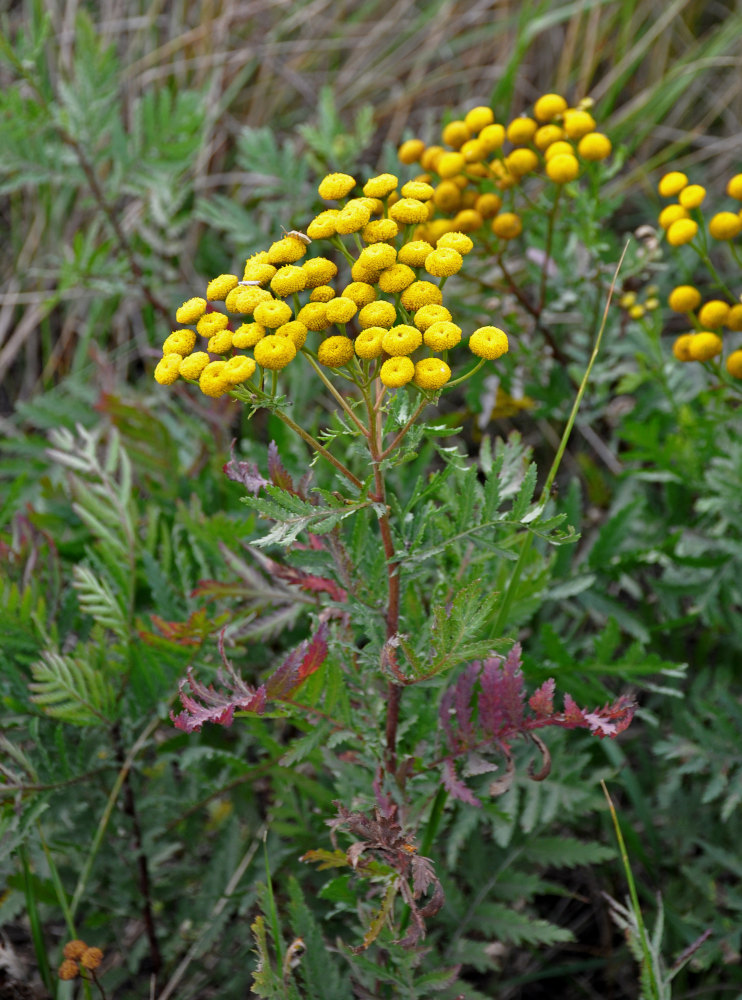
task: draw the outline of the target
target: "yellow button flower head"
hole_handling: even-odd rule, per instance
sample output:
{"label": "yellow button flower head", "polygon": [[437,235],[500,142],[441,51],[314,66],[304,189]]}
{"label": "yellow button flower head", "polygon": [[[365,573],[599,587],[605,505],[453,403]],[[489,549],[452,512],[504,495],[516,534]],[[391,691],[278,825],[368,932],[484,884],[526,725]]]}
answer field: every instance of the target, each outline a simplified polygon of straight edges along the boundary
{"label": "yellow button flower head", "polygon": [[393,327],[383,336],[382,345],[385,352],[391,356],[405,356],[413,353],[422,343],[422,335],[416,327],[404,324]]}
{"label": "yellow button flower head", "polygon": [[563,139],[565,134],[562,128],[555,124],[548,124],[540,127],[535,134],[533,141],[535,146],[540,150],[544,151],[553,143]]}
{"label": "yellow button flower head", "polygon": [[341,294],[344,298],[352,300],[359,309],[375,300],[378,295],[374,286],[368,283],[359,281],[350,283],[342,290]]}
{"label": "yellow button flower head", "polygon": [[386,243],[376,243],[363,249],[359,255],[356,262],[362,266],[377,271],[381,271],[395,263],[397,256],[396,248]]}
{"label": "yellow button flower head", "polygon": [[348,202],[344,208],[339,212],[335,220],[335,225],[337,233],[341,235],[345,235],[361,231],[370,220],[371,214],[369,207],[357,199]]}
{"label": "yellow button flower head", "polygon": [[442,302],[442,293],[438,286],[428,281],[416,281],[402,292],[400,300],[404,308],[411,312],[415,312],[420,308],[429,304],[435,304],[440,305]]}
{"label": "yellow button flower head", "polygon": [[349,338],[345,336],[330,336],[321,343],[318,350],[318,359],[320,363],[328,367],[335,368],[347,365],[354,355],[354,348],[353,341]]}
{"label": "yellow button flower head", "polygon": [[659,225],[665,230],[669,229],[670,225],[677,220],[689,218],[689,213],[686,208],[678,204],[670,204],[663,209],[660,213],[658,220]]}
{"label": "yellow button flower head", "polygon": [[569,155],[574,156],[574,149],[570,143],[566,141],[560,140],[550,144],[544,152],[544,158],[547,163],[556,156],[561,155]]}
{"label": "yellow button flower head", "polygon": [[248,287],[239,286],[232,290],[227,296],[225,302],[225,306],[229,312],[240,314],[251,314],[259,303],[273,300],[273,295],[266,289],[254,286]]}
{"label": "yellow button flower head", "polygon": [[273,329],[286,323],[292,318],[292,309],[286,302],[275,300],[260,303],[255,309],[253,314],[256,322],[268,328]]}
{"label": "yellow button flower head", "polygon": [[419,161],[425,150],[425,145],[423,141],[419,139],[411,139],[406,141],[399,147],[397,155],[400,162],[407,164],[411,164]]}
{"label": "yellow button flower head", "polygon": [[291,338],[273,334],[263,338],[256,344],[253,352],[256,362],[265,369],[274,370],[281,370],[295,358],[297,351]]}
{"label": "yellow button flower head", "polygon": [[462,332],[460,327],[449,321],[442,320],[434,322],[428,326],[424,333],[424,344],[435,351],[449,350],[456,346],[460,342]]}
{"label": "yellow button flower head", "polygon": [[175,382],[179,376],[179,366],[183,359],[181,355],[176,353],[167,353],[158,363],[154,371],[154,377],[157,382],[162,385],[169,385]]}
{"label": "yellow button flower head", "polygon": [[183,358],[179,366],[179,372],[181,377],[192,380],[197,380],[203,370],[210,361],[208,353],[201,351],[189,355]]}
{"label": "yellow button flower head", "polygon": [[435,190],[431,184],[419,181],[409,181],[401,188],[401,194],[403,198],[411,198],[423,201],[427,201],[432,198]]}
{"label": "yellow button flower head", "polygon": [[498,194],[487,192],[478,197],[474,207],[477,212],[485,219],[493,218],[501,208],[502,204],[502,199]]}
{"label": "yellow button flower head", "polygon": [[367,265],[357,259],[351,267],[351,276],[354,282],[360,282],[370,284],[375,284],[378,279],[379,269]]}
{"label": "yellow button flower head", "polygon": [[736,350],[729,355],[726,361],[726,366],[727,370],[732,377],[738,379],[742,379],[742,350]]}
{"label": "yellow button flower head", "polygon": [[442,388],[449,380],[451,376],[451,369],[441,358],[426,358],[417,362],[415,366],[414,383],[423,390],[436,391]]}
{"label": "yellow button flower head", "polygon": [[736,213],[730,212],[721,212],[714,215],[710,220],[708,225],[709,233],[714,239],[721,240],[730,240],[735,238],[742,230],[742,221]]}
{"label": "yellow button flower head", "polygon": [[688,333],[677,337],[673,344],[673,353],[676,359],[682,362],[690,362],[692,359],[689,350],[690,344],[694,334]]}
{"label": "yellow button flower head", "polygon": [[230,387],[229,383],[222,377],[222,372],[226,365],[226,361],[216,361],[209,364],[203,369],[199,378],[199,387],[204,395],[214,398],[218,398],[228,392]]}
{"label": "yellow button flower head", "polygon": [[508,240],[516,238],[522,231],[522,222],[520,218],[517,214],[510,212],[505,212],[497,215],[493,220],[491,224],[492,231],[501,238]]}
{"label": "yellow button flower head", "polygon": [[688,352],[692,360],[704,362],[711,359],[719,355],[722,351],[723,346],[721,338],[712,332],[704,331],[692,335],[691,340],[688,346]]}
{"label": "yellow button flower head", "polygon": [[390,173],[384,173],[369,179],[363,186],[364,195],[374,198],[386,198],[398,185],[398,178],[394,175]]}
{"label": "yellow button flower head", "polygon": [[388,329],[394,324],[397,317],[396,310],[393,304],[387,301],[383,301],[373,302],[363,307],[358,314],[358,325],[363,329],[378,327]]}
{"label": "yellow button flower head", "polygon": [[497,122],[484,127],[481,131],[478,137],[479,141],[484,145],[487,152],[492,152],[497,149],[501,148],[505,140],[505,127]]}
{"label": "yellow button flower head", "polygon": [[507,335],[500,329],[493,326],[485,326],[474,331],[469,340],[469,348],[473,354],[488,360],[494,360],[500,357],[508,351],[509,347]]}
{"label": "yellow button flower head", "polygon": [[254,373],[256,369],[256,362],[250,357],[243,355],[239,355],[229,359],[221,372],[221,377],[231,386],[239,384],[249,379]]}
{"label": "yellow button flower head", "polygon": [[285,297],[301,291],[307,286],[307,275],[304,269],[295,265],[285,265],[277,270],[276,274],[271,280],[270,285],[271,289],[276,296]]}
{"label": "yellow button flower head", "polygon": [[193,324],[201,317],[206,310],[207,306],[205,298],[195,297],[188,300],[181,305],[176,312],[176,322],[184,324]]}
{"label": "yellow button flower head", "polygon": [[65,958],[75,960],[80,958],[87,949],[87,944],[83,941],[79,939],[75,939],[66,943],[63,949],[63,954]]}
{"label": "yellow button flower head", "polygon": [[330,281],[337,275],[338,271],[337,265],[332,261],[323,257],[317,257],[306,260],[302,265],[302,268],[306,276],[306,288],[313,289],[319,286],[327,284]]}
{"label": "yellow button flower head", "polygon": [[207,313],[199,319],[197,326],[197,330],[200,335],[207,338],[227,328],[229,321],[228,317],[222,313],[214,311]]}
{"label": "yellow button flower head", "polygon": [[239,280],[236,275],[228,274],[222,274],[208,282],[206,296],[209,301],[223,301],[231,290],[237,286]]}
{"label": "yellow button flower head", "polygon": [[437,241],[436,248],[447,248],[452,249],[461,255],[464,256],[472,250],[474,245],[470,237],[463,232],[451,231],[442,235]]}
{"label": "yellow button flower head", "polygon": [[645,314],[646,310],[644,304],[638,303],[628,308],[628,313],[631,318],[636,320],[642,318]]}
{"label": "yellow button flower head", "polygon": [[434,145],[427,148],[420,157],[420,164],[424,170],[435,170],[439,158],[445,151],[442,146]]}
{"label": "yellow button flower head", "polygon": [[689,285],[682,285],[674,288],[668,298],[668,304],[673,311],[679,313],[688,313],[693,311],[700,305],[702,297],[700,292],[693,286]]}
{"label": "yellow button flower head", "polygon": [[463,120],[471,133],[476,133],[494,122],[494,114],[492,109],[487,106],[476,106],[467,112]]}
{"label": "yellow button flower head", "polygon": [[308,248],[307,244],[300,238],[293,236],[286,236],[280,240],[273,243],[267,252],[269,263],[278,266],[284,264],[292,264],[297,262],[306,255]]}
{"label": "yellow button flower head", "polygon": [[196,335],[189,329],[175,330],[167,337],[162,346],[162,354],[177,353],[184,357],[192,351],[196,340]]}
{"label": "yellow button flower head", "polygon": [[336,234],[336,229],[335,222],[339,213],[338,209],[330,209],[319,213],[309,224],[307,228],[307,234],[310,238],[315,239],[330,238]]}
{"label": "yellow button flower head", "polygon": [[61,981],[69,981],[77,977],[79,973],[79,967],[76,961],[69,959],[64,959],[58,968],[58,975]]}
{"label": "yellow button flower head", "polygon": [[445,307],[439,304],[430,304],[422,307],[415,313],[414,319],[414,323],[417,328],[424,332],[433,324],[439,322],[449,322],[453,319],[450,311]]}
{"label": "yellow button flower head", "polygon": [[436,188],[433,197],[434,204],[443,212],[456,212],[460,206],[462,198],[461,189],[453,180],[443,180]]}
{"label": "yellow button flower head", "polygon": [[605,135],[599,132],[591,132],[582,137],[578,143],[578,153],[584,159],[590,161],[600,161],[605,159],[612,153],[612,145],[610,139]]}
{"label": "yellow button flower head", "polygon": [[365,360],[371,360],[381,355],[383,351],[382,342],[384,336],[387,332],[386,328],[379,326],[372,326],[360,331],[354,342],[355,353],[361,358]]}
{"label": "yellow button flower head", "polygon": [[416,199],[408,198],[403,198],[393,204],[389,210],[389,216],[397,222],[404,224],[412,224],[426,221],[428,217],[428,211],[425,203]]}
{"label": "yellow button flower head", "polygon": [[210,353],[219,354],[225,354],[231,350],[233,342],[233,331],[226,329],[214,334],[208,341],[207,348]]}
{"label": "yellow button flower head", "polygon": [[559,94],[549,93],[542,96],[535,102],[534,109],[534,115],[539,122],[548,122],[564,112],[568,108],[567,101]]}
{"label": "yellow button flower head", "polygon": [[550,179],[558,184],[564,184],[573,180],[578,176],[580,167],[577,158],[571,155],[564,154],[555,156],[548,160],[546,164],[546,172]]}
{"label": "yellow button flower head", "polygon": [[308,333],[307,328],[302,322],[295,320],[276,328],[274,332],[274,336],[284,336],[290,338],[298,352],[304,345]]}
{"label": "yellow button flower head", "polygon": [[266,250],[255,254],[248,258],[245,264],[243,275],[243,281],[258,281],[262,283],[270,280],[276,272],[276,267],[268,261],[268,254]]}
{"label": "yellow button flower head", "polygon": [[463,155],[458,152],[445,152],[438,157],[434,168],[441,178],[450,178],[455,176],[465,169],[466,161]]}
{"label": "yellow button flower head", "polygon": [[457,273],[463,265],[463,258],[456,250],[446,247],[440,247],[429,254],[425,261],[425,269],[430,275],[438,277],[447,277]]}
{"label": "yellow button flower head", "polygon": [[430,243],[425,240],[414,240],[403,245],[399,250],[397,256],[397,261],[412,267],[422,267],[426,258],[435,248]]}
{"label": "yellow button flower head", "polygon": [[235,331],[232,337],[232,341],[233,347],[242,350],[254,347],[257,342],[265,336],[266,331],[265,327],[257,323],[243,324]]}
{"label": "yellow button flower head", "polygon": [[103,957],[103,952],[100,948],[94,947],[89,947],[84,951],[79,960],[81,966],[87,969],[94,969],[98,968],[102,961]]}
{"label": "yellow button flower head", "polygon": [[658,184],[658,193],[663,197],[672,197],[678,194],[688,183],[687,175],[679,171],[673,171],[664,175],[660,180]]}
{"label": "yellow button flower head", "polygon": [[387,219],[372,220],[362,229],[361,236],[364,242],[368,244],[373,244],[385,241],[393,240],[399,233],[399,226],[393,219],[385,218]]}
{"label": "yellow button flower head", "polygon": [[505,159],[505,164],[512,175],[519,178],[536,169],[539,164],[539,157],[532,149],[526,148],[517,148],[510,153]]}
{"label": "yellow button flower head", "polygon": [[484,221],[481,215],[473,209],[462,209],[455,217],[453,221],[453,226],[455,230],[465,232],[473,232],[482,227]]}
{"label": "yellow button flower head", "polygon": [[679,219],[670,225],[667,231],[667,239],[671,246],[680,246],[691,242],[697,234],[698,228],[697,224],[694,220],[688,219]]}
{"label": "yellow button flower head", "polygon": [[397,388],[409,383],[413,379],[415,372],[415,368],[414,364],[410,358],[405,356],[391,357],[383,363],[379,375],[380,379],[385,386],[392,388]]}
{"label": "yellow button flower head", "polygon": [[442,130],[441,137],[443,142],[457,150],[471,137],[471,130],[464,120],[456,120],[447,124]]}
{"label": "yellow button flower head", "polygon": [[692,185],[687,185],[678,195],[678,200],[681,205],[688,209],[693,209],[699,207],[705,199],[706,193],[706,189],[697,183]]}
{"label": "yellow button flower head", "polygon": [[329,324],[344,324],[350,321],[356,313],[358,308],[355,302],[351,299],[343,296],[339,296],[334,298],[326,304],[326,316]]}
{"label": "yellow button flower head", "polygon": [[735,332],[742,331],[742,304],[739,304],[732,307],[729,311],[725,324],[728,329]]}
{"label": "yellow button flower head", "polygon": [[590,113],[584,110],[574,109],[566,109],[563,114],[563,127],[566,134],[571,140],[579,139],[595,129],[596,124],[594,119]]}
{"label": "yellow button flower head", "polygon": [[733,176],[727,183],[726,190],[727,195],[737,200],[742,201],[742,172]]}
{"label": "yellow button flower head", "polygon": [[526,145],[531,142],[538,128],[538,123],[528,116],[522,116],[512,120],[508,125],[506,131],[506,135],[509,141],[515,145]]}
{"label": "yellow button flower head", "polygon": [[326,314],[326,303],[320,302],[310,302],[303,306],[295,318],[303,323],[309,330],[316,332],[321,332],[329,325]]}
{"label": "yellow button flower head", "polygon": [[[460,152],[464,157],[467,164],[471,165],[471,172],[474,173],[478,172],[478,167],[475,171],[475,165],[479,165],[486,158],[488,151],[483,143],[478,139],[470,139],[461,147]],[[487,177],[486,171],[480,175]]]}
{"label": "yellow button flower head", "polygon": [[408,266],[401,263],[397,263],[383,270],[379,275],[378,280],[379,288],[384,292],[390,294],[396,293],[402,291],[411,285],[416,280],[416,273]]}
{"label": "yellow button flower head", "polygon": [[336,293],[335,289],[328,285],[319,285],[311,290],[309,301],[314,302],[326,303],[335,297]]}
{"label": "yellow button flower head", "polygon": [[699,309],[698,318],[701,326],[708,329],[713,329],[722,326],[727,320],[730,311],[730,307],[725,301],[719,300],[709,300]]}
{"label": "yellow button flower head", "polygon": [[352,176],[342,173],[333,173],[326,176],[321,182],[318,188],[318,192],[321,198],[328,200],[338,200],[344,198],[352,191],[356,184],[355,180]]}

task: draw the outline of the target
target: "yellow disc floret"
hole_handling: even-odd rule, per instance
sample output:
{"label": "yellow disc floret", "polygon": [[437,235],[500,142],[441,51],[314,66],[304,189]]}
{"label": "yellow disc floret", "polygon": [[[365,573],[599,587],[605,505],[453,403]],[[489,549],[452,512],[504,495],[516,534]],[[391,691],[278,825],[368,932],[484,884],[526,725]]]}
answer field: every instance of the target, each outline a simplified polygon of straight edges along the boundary
{"label": "yellow disc floret", "polygon": [[426,182],[418,181],[409,181],[401,188],[401,194],[403,198],[411,198],[423,201],[429,201],[433,196],[435,189],[432,185]]}
{"label": "yellow disc floret", "polygon": [[339,296],[334,298],[326,304],[326,315],[328,323],[333,324],[344,324],[350,321],[356,313],[358,309],[357,304],[350,298],[343,296]]}
{"label": "yellow disc floret", "polygon": [[249,324],[242,324],[235,332],[232,337],[232,341],[233,347],[242,350],[254,347],[256,343],[265,336],[266,328],[258,323],[253,323]]}
{"label": "yellow disc floret", "polygon": [[402,324],[393,327],[383,336],[382,345],[385,352],[391,356],[405,356],[413,353],[422,343],[423,337],[419,330],[413,326]]}
{"label": "yellow disc floret", "polygon": [[383,301],[373,302],[363,307],[358,314],[358,323],[361,329],[365,329],[375,327],[381,327],[387,329],[393,325],[397,317],[396,309],[391,302]]}
{"label": "yellow disc floret", "polygon": [[417,163],[425,150],[425,145],[423,141],[419,139],[410,139],[401,144],[398,150],[397,155],[400,162],[407,164]]}
{"label": "yellow disc floret", "polygon": [[355,281],[350,283],[342,290],[341,294],[344,298],[352,300],[359,309],[375,300],[377,296],[376,288],[370,283],[359,281]]}
{"label": "yellow disc floret", "polygon": [[359,333],[354,342],[355,353],[361,358],[365,360],[371,360],[380,356],[383,351],[382,343],[384,335],[388,332],[386,328],[379,326],[370,326]]}
{"label": "yellow disc floret", "polygon": [[395,263],[380,273],[378,279],[378,286],[383,292],[391,294],[399,292],[411,285],[415,281],[416,275],[412,268],[402,263]]}
{"label": "yellow disc floret", "polygon": [[273,329],[286,323],[292,318],[292,310],[288,303],[277,300],[272,300],[259,303],[255,308],[253,313],[255,321],[261,325],[268,328]]}
{"label": "yellow disc floret", "polygon": [[183,324],[193,324],[201,317],[206,310],[207,306],[207,301],[203,298],[195,297],[186,301],[180,306],[176,312],[176,321]]}
{"label": "yellow disc floret", "polygon": [[497,122],[484,127],[479,134],[478,138],[488,152],[492,152],[497,149],[501,148],[505,140],[505,127]]}
{"label": "yellow disc floret", "polygon": [[708,226],[709,234],[715,239],[724,241],[734,239],[742,230],[742,220],[736,213],[730,212],[721,212],[714,215],[710,220]]}
{"label": "yellow disc floret", "polygon": [[713,329],[722,326],[727,320],[730,311],[730,307],[724,300],[713,299],[705,303],[699,311],[698,316],[699,321],[702,327],[709,329]]}
{"label": "yellow disc floret", "polygon": [[442,388],[449,380],[451,376],[451,368],[440,358],[427,358],[419,361],[415,364],[414,382],[419,388],[430,391],[436,391]]}
{"label": "yellow disc floret", "polygon": [[183,358],[180,354],[174,353],[168,353],[159,361],[154,371],[154,377],[157,382],[162,385],[169,385],[175,382],[178,378],[180,373],[179,368]]}
{"label": "yellow disc floret", "polygon": [[318,191],[320,197],[326,200],[338,200],[344,198],[352,191],[356,184],[355,180],[352,176],[342,173],[333,173],[324,177],[319,186]]}
{"label": "yellow disc floret", "polygon": [[402,245],[397,255],[397,260],[402,263],[412,267],[422,267],[426,258],[434,249],[431,243],[424,240],[415,240]]}
{"label": "yellow disc floret", "polygon": [[307,336],[307,328],[301,321],[295,320],[276,328],[274,332],[274,336],[284,336],[289,337],[298,351],[303,347]]}
{"label": "yellow disc floret", "polygon": [[162,346],[162,352],[164,356],[170,353],[175,353],[179,354],[183,357],[189,354],[193,349],[196,339],[195,333],[189,329],[175,330],[167,337]]}
{"label": "yellow disc floret", "polygon": [[570,139],[579,139],[595,129],[595,121],[590,113],[584,110],[576,109],[566,109],[563,114],[563,127],[566,134]]}
{"label": "yellow disc floret", "polygon": [[425,203],[413,198],[403,198],[393,204],[389,210],[389,216],[397,222],[404,224],[413,224],[422,222],[427,220],[428,216],[428,211]]}
{"label": "yellow disc floret", "polygon": [[450,322],[453,316],[447,308],[439,304],[430,304],[422,307],[415,314],[414,319],[414,323],[417,328],[424,332],[433,324],[439,322]]}
{"label": "yellow disc floret", "polygon": [[230,385],[222,376],[222,372],[226,365],[226,361],[217,361],[210,363],[203,369],[199,378],[199,386],[203,394],[213,398],[218,398],[229,391]]}
{"label": "yellow disc floret", "polygon": [[361,233],[362,240],[368,244],[374,244],[385,241],[393,240],[399,234],[399,225],[392,219],[387,218],[383,219],[373,220],[366,224]]}
{"label": "yellow disc floret", "polygon": [[326,313],[326,303],[322,302],[308,302],[297,314],[296,319],[303,323],[310,331],[319,332],[327,328],[328,324]]}
{"label": "yellow disc floret", "polygon": [[199,320],[197,324],[197,330],[200,335],[204,337],[210,337],[223,330],[228,326],[229,320],[227,316],[220,312],[215,311],[204,314]]}
{"label": "yellow disc floret", "polygon": [[330,238],[336,234],[336,227],[335,222],[339,213],[338,209],[328,209],[318,214],[309,224],[307,228],[307,235],[313,239],[317,239]]}
{"label": "yellow disc floret", "polygon": [[221,372],[221,377],[231,386],[237,385],[247,380],[252,376],[256,369],[256,362],[250,357],[243,355],[239,355],[229,359]]}
{"label": "yellow disc floret", "polygon": [[692,360],[689,350],[690,344],[693,338],[694,334],[688,333],[677,337],[673,344],[673,353],[676,359],[682,362],[690,362]]}
{"label": "yellow disc floret", "polygon": [[415,372],[415,368],[414,364],[410,358],[405,356],[391,357],[382,364],[379,375],[381,382],[388,387],[393,388],[397,388],[406,385],[413,379]]}
{"label": "yellow disc floret", "polygon": [[726,367],[729,374],[736,379],[742,379],[742,350],[736,350],[729,355],[726,361]]}
{"label": "yellow disc floret", "polygon": [[578,143],[578,152],[581,157],[589,161],[600,161],[607,158],[612,153],[612,145],[610,139],[604,134],[597,132],[590,132],[581,138]]}
{"label": "yellow disc floret", "polygon": [[457,251],[448,247],[440,247],[429,254],[425,261],[425,269],[430,275],[438,277],[447,277],[457,273],[463,265],[463,258]]}
{"label": "yellow disc floret", "polygon": [[500,357],[508,351],[509,347],[507,335],[500,329],[493,326],[487,326],[476,329],[470,338],[468,346],[472,353],[487,360],[494,360]]}
{"label": "yellow disc floret", "polygon": [[179,366],[179,372],[181,377],[192,380],[197,380],[204,369],[210,362],[209,354],[200,350],[183,358]]}
{"label": "yellow disc floret", "polygon": [[353,342],[350,338],[343,336],[331,336],[323,341],[320,345],[318,351],[318,359],[320,363],[328,367],[336,368],[346,365],[354,357],[354,347]]}
{"label": "yellow disc floret", "polygon": [[452,249],[463,256],[469,253],[473,248],[474,244],[470,237],[463,232],[452,231],[444,234],[437,240],[436,248],[447,248]]}
{"label": "yellow disc floret", "polygon": [[302,269],[306,276],[306,288],[312,289],[326,284],[330,281],[337,275],[338,271],[337,265],[332,261],[323,257],[317,257],[306,260],[302,265]]}
{"label": "yellow disc floret", "polygon": [[487,106],[476,106],[467,112],[464,118],[465,124],[472,133],[477,133],[494,121],[494,114],[492,109]]}
{"label": "yellow disc floret", "polygon": [[661,178],[658,184],[658,192],[663,197],[672,197],[679,194],[682,189],[688,184],[688,180],[687,175],[679,171],[672,171]]}
{"label": "yellow disc floret", "polygon": [[284,264],[291,264],[295,263],[305,256],[308,248],[306,243],[298,237],[292,236],[287,236],[282,239],[272,244],[267,252],[268,258],[268,262],[276,266]]}
{"label": "yellow disc floret", "polygon": [[713,332],[707,331],[703,331],[692,335],[691,339],[688,346],[688,352],[692,360],[704,362],[717,356],[721,353],[723,346],[721,338]]}
{"label": "yellow disc floret", "polygon": [[364,195],[374,198],[385,198],[398,187],[398,178],[394,175],[390,173],[385,173],[371,178],[364,184],[363,189]]}
{"label": "yellow disc floret", "polygon": [[460,327],[450,321],[443,320],[434,322],[428,326],[424,333],[424,344],[433,350],[438,351],[450,350],[460,342],[462,332]]}
{"label": "yellow disc floret", "polygon": [[531,142],[538,128],[537,122],[526,116],[521,116],[511,121],[508,125],[506,131],[506,135],[509,141],[515,145],[526,145]]}
{"label": "yellow disc floret", "polygon": [[674,288],[668,298],[668,304],[673,311],[679,313],[688,313],[693,311],[700,305],[702,297],[700,292],[693,285],[682,285]]}
{"label": "yellow disc floret", "polygon": [[738,173],[729,180],[726,187],[726,193],[731,197],[742,202],[742,173]]}
{"label": "yellow disc floret", "polygon": [[273,334],[263,338],[256,344],[253,352],[256,362],[264,368],[271,370],[281,370],[295,358],[297,351],[291,338]]}
{"label": "yellow disc floret", "polygon": [[699,207],[705,199],[706,193],[706,189],[697,183],[692,185],[688,185],[679,192],[678,196],[678,200],[681,205],[688,209],[693,209]]}
{"label": "yellow disc floret", "polygon": [[695,237],[698,231],[698,225],[693,219],[679,219],[670,225],[667,231],[667,237],[668,243],[673,246],[680,246],[691,242]]}
{"label": "yellow disc floret", "polygon": [[522,222],[520,218],[517,214],[510,212],[505,212],[498,215],[494,218],[491,224],[492,231],[499,237],[506,240],[514,239],[522,233]]}
{"label": "yellow disc floret", "polygon": [[229,292],[238,285],[239,280],[236,275],[228,274],[223,274],[211,280],[208,284],[206,296],[208,300],[215,301],[223,301]]}
{"label": "yellow disc floret", "polygon": [[207,349],[210,353],[219,354],[225,354],[231,350],[233,342],[233,332],[227,328],[216,333],[208,339]]}
{"label": "yellow disc floret", "polygon": [[534,115],[539,122],[548,122],[564,112],[567,108],[567,101],[559,94],[549,93],[542,96],[535,102],[534,109]]}
{"label": "yellow disc floret", "polygon": [[428,281],[416,281],[403,291],[400,300],[404,308],[411,312],[431,303],[440,305],[442,302],[442,293],[438,286]]}
{"label": "yellow disc floret", "polygon": [[284,265],[278,269],[270,282],[271,289],[276,296],[285,297],[301,291],[307,286],[307,274],[303,267],[292,265]]}
{"label": "yellow disc floret", "polygon": [[546,172],[550,179],[558,184],[565,184],[575,179],[579,173],[579,162],[575,156],[567,154],[562,154],[550,158],[546,164]]}

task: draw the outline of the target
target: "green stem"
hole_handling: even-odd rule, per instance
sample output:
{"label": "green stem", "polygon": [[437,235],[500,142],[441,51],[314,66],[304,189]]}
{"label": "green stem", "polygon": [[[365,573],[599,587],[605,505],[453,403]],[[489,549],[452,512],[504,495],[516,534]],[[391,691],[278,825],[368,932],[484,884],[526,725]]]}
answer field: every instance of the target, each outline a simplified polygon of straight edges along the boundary
{"label": "green stem", "polygon": [[549,213],[547,233],[541,277],[538,309],[539,317],[545,306],[548,272],[548,267],[550,260],[556,218],[559,201],[562,190],[562,185],[557,185],[556,193],[552,207]]}
{"label": "green stem", "polygon": [[313,437],[283,412],[277,409],[273,412],[280,419],[316,451],[332,464],[339,472],[359,489],[362,489],[363,485],[361,481],[341,462],[337,459],[322,445]]}
{"label": "green stem", "polygon": [[404,437],[414,422],[429,402],[428,398],[424,398],[416,409],[413,414],[401,429],[395,436],[391,442],[379,455],[379,461],[382,461],[390,455]]}
{"label": "green stem", "polygon": [[355,423],[356,426],[368,439],[369,431],[359,419],[332,383],[326,376],[322,370],[320,365],[308,351],[304,350],[302,352],[314,369],[328,390],[351,420]]}

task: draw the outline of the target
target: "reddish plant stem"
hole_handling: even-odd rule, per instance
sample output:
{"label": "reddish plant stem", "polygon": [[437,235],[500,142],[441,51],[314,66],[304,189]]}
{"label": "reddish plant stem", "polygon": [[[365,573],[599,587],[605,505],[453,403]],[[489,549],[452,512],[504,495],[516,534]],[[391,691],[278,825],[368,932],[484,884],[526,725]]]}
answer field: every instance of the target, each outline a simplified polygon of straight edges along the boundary
{"label": "reddish plant stem", "polygon": [[[386,619],[386,631],[387,639],[394,637],[398,633],[400,592],[399,583],[399,563],[396,559],[386,499],[386,492],[384,478],[380,466],[384,454],[383,447],[380,406],[382,389],[377,383],[377,398],[374,406],[368,405],[369,419],[369,445],[374,471],[375,501],[384,505],[385,511],[379,518],[380,533],[387,564],[388,588]],[[386,770],[393,775],[396,771],[396,742],[402,686],[390,680],[388,684],[386,731]]]}

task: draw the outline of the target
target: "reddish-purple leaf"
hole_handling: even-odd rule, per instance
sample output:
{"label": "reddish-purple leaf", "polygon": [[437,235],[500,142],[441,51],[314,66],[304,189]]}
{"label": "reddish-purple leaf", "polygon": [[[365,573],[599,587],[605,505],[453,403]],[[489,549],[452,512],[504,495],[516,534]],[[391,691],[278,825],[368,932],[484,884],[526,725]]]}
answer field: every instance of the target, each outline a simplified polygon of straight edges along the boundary
{"label": "reddish-purple leaf", "polygon": [[[179,693],[184,710],[176,717],[171,711],[171,719],[176,727],[188,733],[200,730],[205,721],[229,727],[232,723],[234,711],[248,711],[262,714],[266,705],[266,692],[263,686],[257,689],[251,689],[241,681],[239,695],[234,689],[227,694],[216,691],[210,684],[208,687],[196,681],[190,668],[187,678],[181,681]],[[195,697],[191,697],[185,690],[187,684]]]}
{"label": "reddish-purple leaf", "polygon": [[268,480],[263,477],[255,463],[236,460],[234,456],[234,447],[235,441],[233,440],[231,446],[231,460],[223,466],[222,471],[229,479],[241,483],[249,493],[257,494],[262,487],[268,484]]}
{"label": "reddish-purple leaf", "polygon": [[481,803],[471,790],[459,777],[456,772],[454,761],[450,758],[445,758],[442,779],[443,785],[452,797],[472,806],[481,807]]}
{"label": "reddish-purple leaf", "polygon": [[325,660],[328,651],[327,636],[328,629],[327,624],[323,622],[311,640],[306,640],[290,654],[284,662],[264,683],[269,698],[289,698],[307,676],[315,672]]}
{"label": "reddish-purple leaf", "polygon": [[554,712],[553,700],[555,688],[555,680],[551,678],[546,681],[533,693],[529,699],[529,705],[538,718],[542,718],[550,715]]}
{"label": "reddish-purple leaf", "polygon": [[288,492],[295,494],[293,479],[282,464],[275,441],[271,441],[268,447],[268,469],[271,480],[274,485]]}

